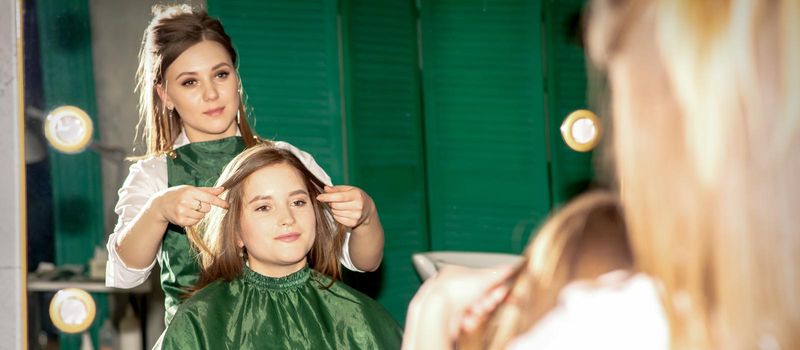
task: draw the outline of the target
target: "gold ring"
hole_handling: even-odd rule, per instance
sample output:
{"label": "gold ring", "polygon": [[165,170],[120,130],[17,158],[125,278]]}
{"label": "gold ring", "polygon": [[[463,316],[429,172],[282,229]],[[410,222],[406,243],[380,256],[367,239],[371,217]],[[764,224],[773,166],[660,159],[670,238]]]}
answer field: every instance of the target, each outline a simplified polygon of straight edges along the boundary
{"label": "gold ring", "polygon": [[202,203],[198,198],[197,203],[197,207],[195,209],[196,211],[200,211],[202,208]]}

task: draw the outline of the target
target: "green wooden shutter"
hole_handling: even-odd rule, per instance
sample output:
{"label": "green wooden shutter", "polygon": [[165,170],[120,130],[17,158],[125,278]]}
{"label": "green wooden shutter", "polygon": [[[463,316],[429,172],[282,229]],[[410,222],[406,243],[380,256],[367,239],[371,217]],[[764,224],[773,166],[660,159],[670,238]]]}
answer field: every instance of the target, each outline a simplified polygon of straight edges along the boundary
{"label": "green wooden shutter", "polygon": [[[94,82],[91,33],[88,1],[82,0],[39,0],[37,4],[37,19],[39,27],[43,90],[46,109],[51,110],[62,105],[74,105],[86,111],[94,123],[93,139],[98,139],[99,131]],[[78,154],[62,154],[50,147],[49,159],[53,196],[55,259],[57,265],[70,264],[86,265],[93,255],[95,246],[102,244],[105,234],[100,156],[89,150]],[[107,295],[92,293],[97,305],[97,315],[91,330],[96,345],[98,328],[106,318]],[[60,333],[60,349],[78,349],[81,340],[80,336]]]}
{"label": "green wooden shutter", "polygon": [[586,68],[584,51],[580,44],[581,29],[580,24],[580,16],[585,0],[545,0],[545,20],[547,53],[546,58],[547,73],[548,111],[550,137],[551,161],[552,199],[555,206],[559,205],[586,189],[593,177],[592,152],[582,153],[570,149],[564,142],[560,132],[560,125],[571,112],[578,109],[586,109],[588,105],[586,96],[587,88]]}
{"label": "green wooden shutter", "polygon": [[419,286],[419,278],[411,263],[411,253],[428,250],[424,163],[416,22],[416,10],[412,1],[406,0],[376,1],[368,0],[344,0],[342,4],[343,42],[348,132],[349,165],[351,182],[367,191],[376,202],[385,231],[385,256],[379,273],[356,276],[360,283],[381,283],[377,295],[367,288],[390,312],[399,323],[404,322],[407,305]]}
{"label": "green wooden shutter", "polygon": [[228,0],[208,0],[209,13],[222,21],[239,54],[239,70],[252,114],[250,121],[261,136],[289,142],[312,154],[337,183],[344,181],[343,140],[343,126],[341,108],[340,73],[338,46],[337,8],[336,1]]}
{"label": "green wooden shutter", "polygon": [[484,1],[480,0],[422,0],[421,18],[425,113],[425,125],[432,245],[433,250],[470,250],[520,253],[524,247],[531,230],[550,210],[544,106],[540,19],[540,3],[536,0]]}

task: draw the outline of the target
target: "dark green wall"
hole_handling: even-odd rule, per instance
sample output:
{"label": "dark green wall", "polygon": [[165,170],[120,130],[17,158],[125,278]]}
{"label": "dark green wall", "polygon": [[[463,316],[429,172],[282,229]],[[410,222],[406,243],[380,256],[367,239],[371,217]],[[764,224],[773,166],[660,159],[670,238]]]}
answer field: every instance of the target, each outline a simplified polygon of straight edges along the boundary
{"label": "dark green wall", "polygon": [[422,1],[421,16],[427,170],[432,250],[454,250],[508,252],[520,253],[527,242],[531,224],[545,216],[550,208],[548,177],[541,43],[541,30],[538,24],[540,5],[538,1],[526,0],[494,1],[443,0],[439,1]]}
{"label": "dark green wall", "polygon": [[404,320],[406,305],[419,286],[419,279],[409,259],[412,253],[427,250],[429,246],[421,101],[416,22],[416,9],[410,1],[343,0],[341,5],[345,93],[346,98],[348,166],[351,183],[359,185],[372,196],[378,206],[386,234],[384,262],[379,272],[364,275],[348,274],[347,282],[375,297],[386,306],[397,320]]}

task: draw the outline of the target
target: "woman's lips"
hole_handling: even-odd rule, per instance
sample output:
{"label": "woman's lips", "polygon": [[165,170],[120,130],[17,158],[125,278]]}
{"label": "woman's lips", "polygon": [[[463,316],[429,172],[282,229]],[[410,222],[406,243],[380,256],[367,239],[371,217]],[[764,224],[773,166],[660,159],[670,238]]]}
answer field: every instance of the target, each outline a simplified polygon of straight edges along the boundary
{"label": "woman's lips", "polygon": [[224,110],[225,107],[218,107],[220,108],[211,109],[203,112],[203,114],[210,116],[217,116],[221,114]]}
{"label": "woman's lips", "polygon": [[288,243],[296,241],[300,236],[300,233],[296,232],[291,232],[293,233],[288,233],[280,235],[273,239]]}

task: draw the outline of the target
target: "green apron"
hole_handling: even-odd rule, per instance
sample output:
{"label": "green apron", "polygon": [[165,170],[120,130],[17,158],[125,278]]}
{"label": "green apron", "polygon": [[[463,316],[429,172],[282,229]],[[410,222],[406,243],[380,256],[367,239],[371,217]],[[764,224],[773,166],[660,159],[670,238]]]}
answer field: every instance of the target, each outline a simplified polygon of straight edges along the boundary
{"label": "green apron", "polygon": [[321,287],[330,284],[330,278],[306,267],[297,272],[281,278],[267,277],[251,270],[245,266],[243,275],[230,281],[221,280],[208,285],[182,304],[164,335],[162,349],[288,349],[399,349],[401,344],[401,329],[385,309],[372,299],[340,282],[336,282],[328,289]]}
{"label": "green apron", "polygon": [[[199,187],[213,187],[225,166],[246,147],[241,137],[237,136],[212,141],[191,143],[174,150],[174,157],[168,156],[167,161],[168,186],[189,185]],[[157,258],[161,271],[160,275],[161,285],[165,295],[165,322],[168,326],[182,298],[198,279],[199,273],[199,267],[196,254],[192,249],[183,228],[170,223],[164,236],[161,247],[161,251]]]}

